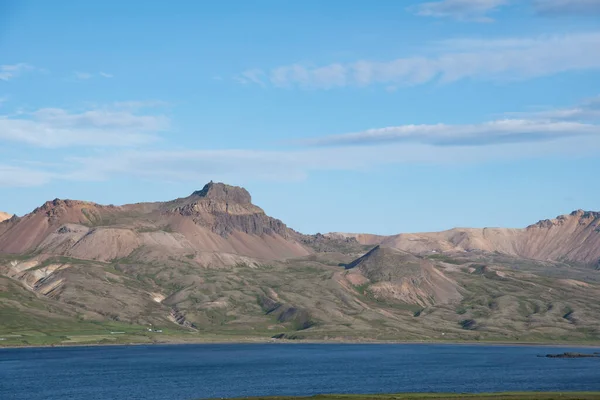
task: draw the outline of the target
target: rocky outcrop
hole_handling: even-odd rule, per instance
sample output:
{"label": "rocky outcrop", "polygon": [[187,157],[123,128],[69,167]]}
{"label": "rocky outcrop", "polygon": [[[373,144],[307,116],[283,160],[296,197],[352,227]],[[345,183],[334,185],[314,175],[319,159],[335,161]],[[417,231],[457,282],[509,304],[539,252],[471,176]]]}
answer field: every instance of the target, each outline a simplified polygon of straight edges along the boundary
{"label": "rocky outcrop", "polygon": [[173,307],[170,311],[169,318],[170,320],[179,325],[186,328],[190,329],[197,330],[197,328],[194,324],[187,320],[184,314],[179,310],[175,307]]}
{"label": "rocky outcrop", "polygon": [[189,197],[177,201],[173,204],[167,204],[164,208],[165,212],[177,213],[183,216],[192,218],[195,223],[207,227],[213,232],[225,238],[236,230],[251,235],[279,235],[285,238],[289,237],[292,231],[280,220],[267,216],[261,208],[252,204],[250,195],[244,188],[218,183],[209,182],[202,190],[193,192]]}
{"label": "rocky outcrop", "polygon": [[566,353],[558,354],[548,354],[544,357],[551,358],[598,358],[600,357],[600,353],[596,353],[590,354],[583,353],[565,352]]}
{"label": "rocky outcrop", "polygon": [[315,325],[315,324],[308,310],[291,305],[282,303],[268,296],[260,296],[258,300],[259,304],[266,314],[275,318],[277,322],[290,325],[295,330],[305,330]]}
{"label": "rocky outcrop", "polygon": [[349,253],[360,252],[363,250],[363,246],[353,237],[340,237],[325,235],[318,233],[314,235],[305,235],[297,234],[301,242],[315,251],[320,253],[329,252],[336,252]]}

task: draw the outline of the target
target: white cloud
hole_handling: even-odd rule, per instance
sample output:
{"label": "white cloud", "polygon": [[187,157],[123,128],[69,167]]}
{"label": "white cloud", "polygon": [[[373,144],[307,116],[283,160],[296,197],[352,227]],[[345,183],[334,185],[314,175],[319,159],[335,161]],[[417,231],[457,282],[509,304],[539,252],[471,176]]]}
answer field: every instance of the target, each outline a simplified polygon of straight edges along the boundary
{"label": "white cloud", "polygon": [[262,82],[264,72],[259,69],[251,69],[243,72],[238,76],[237,75],[234,79],[240,83],[244,84],[253,83],[261,85],[261,86],[265,84]]}
{"label": "white cloud", "polygon": [[421,16],[443,18],[447,17],[463,21],[486,22],[491,22],[494,20],[488,14],[507,4],[509,0],[445,0],[441,1],[428,2],[408,8],[412,11]]}
{"label": "white cloud", "polygon": [[87,80],[92,78],[92,74],[90,73],[84,72],[80,72],[76,71],[75,73],[74,71],[75,78],[79,80]]}
{"label": "white cloud", "polygon": [[490,121],[485,123],[456,125],[442,124],[403,125],[372,129],[366,131],[313,138],[300,141],[298,143],[310,146],[359,146],[395,143],[406,144],[412,143],[446,147],[461,146],[487,146],[514,143],[536,143],[561,139],[574,139],[579,140],[583,137],[588,136],[600,139],[600,125],[595,122],[600,121],[600,96],[582,102],[574,107],[555,108],[531,112],[507,113],[508,118]]}
{"label": "white cloud", "polygon": [[600,0],[534,0],[534,7],[537,12],[544,15],[561,16],[569,15],[596,16],[600,14]]}
{"label": "white cloud", "polygon": [[75,71],[74,74],[75,79],[80,80],[88,80],[96,77],[109,78],[115,77],[111,74],[103,72],[95,73],[94,73]]}
{"label": "white cloud", "polygon": [[0,65],[0,80],[7,81],[17,77],[24,72],[34,70],[35,68],[29,64],[23,63],[17,63],[19,64],[5,65]]}
{"label": "white cloud", "polygon": [[280,150],[230,149],[218,150],[209,149],[183,150],[146,150],[102,151],[88,157],[73,157],[65,159],[61,168],[52,168],[53,173],[44,172],[49,168],[38,171],[27,169],[18,172],[22,179],[11,178],[14,171],[0,171],[0,185],[41,185],[55,180],[106,181],[123,178],[145,179],[155,182],[180,182],[216,180],[229,181],[302,181],[312,174],[324,171],[367,171],[371,173],[398,165],[424,164],[437,165],[472,164],[542,157],[576,157],[595,156],[600,150],[600,134],[579,135],[556,135],[555,140],[537,141],[532,138],[518,142],[506,142],[498,141],[480,146],[458,145],[451,146],[433,145],[425,141],[392,142],[369,145],[365,142],[353,146],[308,148]]}
{"label": "white cloud", "polygon": [[507,119],[478,124],[464,125],[449,125],[445,124],[425,125],[405,125],[366,130],[361,132],[328,136],[307,140],[302,143],[309,145],[321,146],[371,145],[395,142],[400,143],[417,143],[435,146],[483,146],[496,144],[544,141],[560,138],[593,135],[600,137],[600,126],[576,122],[558,121],[546,121]]}
{"label": "white cloud", "polygon": [[168,128],[169,122],[167,117],[159,115],[139,115],[127,110],[90,110],[82,112],[70,112],[66,110],[57,108],[44,108],[32,112],[20,114],[16,116],[0,116],[0,141],[13,142],[19,142],[35,146],[52,148],[76,146],[128,146],[148,143],[157,140],[157,133]]}
{"label": "white cloud", "polygon": [[535,112],[506,113],[507,115],[538,119],[552,120],[581,121],[600,121],[600,95],[572,107],[558,108],[534,111]]}
{"label": "white cloud", "polygon": [[[347,134],[321,137],[299,142],[305,145],[271,150],[249,149],[121,149],[96,149],[92,155],[52,159],[53,164],[28,163],[22,160],[12,167],[5,162],[0,167],[0,186],[41,185],[58,180],[85,181],[106,181],[123,178],[186,182],[193,180],[202,181],[213,179],[236,182],[258,180],[292,181],[305,179],[312,174],[324,171],[368,171],[372,173],[399,165],[423,164],[444,165],[491,162],[544,157],[595,157],[600,150],[600,125],[580,121],[599,119],[596,113],[600,107],[600,99],[594,98],[574,107],[524,113],[518,118],[499,120],[476,124],[403,125]],[[128,111],[119,111],[112,105],[105,110],[71,113],[58,109],[45,109],[28,114],[34,125],[19,128],[20,135],[32,135],[13,139],[46,147],[70,145],[111,145],[144,144],[146,140],[154,138],[152,134],[165,127],[162,122],[143,118]],[[47,132],[41,132],[35,123],[50,127]],[[2,124],[6,119],[0,119],[0,132],[7,132]],[[88,132],[100,133],[97,138]]]}
{"label": "white cloud", "polygon": [[262,84],[268,83],[278,88],[328,89],[350,86],[360,87],[375,84],[380,84],[386,87],[395,87],[401,85],[416,85],[434,81],[446,83],[466,79],[495,80],[512,80],[527,79],[571,71],[600,69],[600,52],[596,51],[600,46],[600,32],[566,35],[542,36],[530,38],[512,38],[485,40],[473,39],[456,39],[436,43],[432,48],[436,54],[432,56],[414,55],[389,61],[379,61],[361,60],[350,63],[335,63],[323,66],[309,66],[297,64],[277,67],[265,72],[252,71],[253,76]]}
{"label": "white cloud", "polygon": [[266,151],[258,150],[194,150],[134,151],[100,154],[90,157],[71,159],[73,170],[61,179],[90,181],[107,180],[125,177],[158,181],[185,182],[215,179],[225,181],[291,181],[304,180],[313,173],[325,171],[375,171],[398,165],[422,164],[441,165],[480,163],[553,156],[570,157],[595,156],[600,149],[600,135],[576,137],[559,137],[551,141],[512,143],[503,143],[492,146],[434,146],[422,143],[388,143],[378,146],[361,145],[344,147],[328,147],[293,150]]}
{"label": "white cloud", "polygon": [[50,182],[58,176],[46,171],[0,164],[0,187],[21,187],[40,186]]}
{"label": "white cloud", "polygon": [[124,110],[139,110],[143,109],[164,107],[169,106],[168,102],[157,100],[146,100],[142,101],[124,101],[114,102],[110,108],[114,108]]}

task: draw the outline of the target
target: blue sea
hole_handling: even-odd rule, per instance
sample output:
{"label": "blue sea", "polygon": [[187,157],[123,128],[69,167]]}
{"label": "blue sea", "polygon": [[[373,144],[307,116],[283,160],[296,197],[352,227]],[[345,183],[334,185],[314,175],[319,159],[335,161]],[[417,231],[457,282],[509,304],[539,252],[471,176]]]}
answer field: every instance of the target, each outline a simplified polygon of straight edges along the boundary
{"label": "blue sea", "polygon": [[166,345],[0,349],[0,400],[58,400],[79,399],[92,400],[125,399],[163,400],[282,395],[309,395],[331,393],[456,392],[461,393],[508,391],[600,391],[600,358],[564,359],[541,358],[536,356],[567,351],[591,353],[600,349],[523,346],[373,344],[202,344],[198,345]]}

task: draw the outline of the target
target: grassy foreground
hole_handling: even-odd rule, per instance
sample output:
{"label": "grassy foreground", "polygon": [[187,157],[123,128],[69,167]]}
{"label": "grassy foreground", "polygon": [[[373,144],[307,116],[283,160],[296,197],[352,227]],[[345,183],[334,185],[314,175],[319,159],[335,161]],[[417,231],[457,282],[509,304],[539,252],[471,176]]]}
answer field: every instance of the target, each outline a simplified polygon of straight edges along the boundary
{"label": "grassy foreground", "polygon": [[579,400],[600,399],[600,392],[506,392],[504,393],[461,394],[427,393],[387,394],[355,395],[321,395],[306,397],[263,397],[247,398],[243,400],[398,400],[425,399],[432,400],[455,399],[470,399],[474,400],[487,399],[500,400],[504,399],[509,400]]}

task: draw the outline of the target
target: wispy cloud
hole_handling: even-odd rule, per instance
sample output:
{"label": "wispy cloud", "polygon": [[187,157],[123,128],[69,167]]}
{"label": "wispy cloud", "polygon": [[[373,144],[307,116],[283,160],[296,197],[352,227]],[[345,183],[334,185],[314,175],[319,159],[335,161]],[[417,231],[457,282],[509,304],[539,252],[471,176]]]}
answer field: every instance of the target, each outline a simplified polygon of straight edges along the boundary
{"label": "wispy cloud", "polygon": [[422,143],[386,143],[382,145],[364,145],[336,147],[326,147],[271,151],[246,149],[204,150],[170,150],[158,151],[140,150],[108,153],[68,160],[72,165],[72,169],[63,179],[84,180],[108,180],[118,177],[132,177],[157,181],[186,182],[193,180],[202,181],[212,179],[228,181],[293,181],[304,180],[313,173],[325,171],[371,171],[395,165],[425,164],[444,165],[478,163],[557,156],[566,157],[594,156],[600,149],[600,137],[596,135],[578,136],[562,136],[550,141],[526,141],[519,143],[498,143],[486,146],[434,146]]}
{"label": "wispy cloud", "polygon": [[512,80],[527,79],[571,71],[600,69],[600,52],[596,51],[600,46],[600,32],[567,35],[543,36],[528,38],[511,38],[484,40],[478,39],[456,39],[435,43],[428,48],[438,54],[432,56],[414,55],[389,61],[362,60],[350,63],[336,63],[320,66],[309,66],[298,64],[277,67],[267,71],[252,69],[252,80],[245,78],[247,82],[256,82],[280,88],[326,89],[350,86],[360,87],[375,84],[390,86],[417,85],[435,81],[447,83],[465,79],[496,80]]}
{"label": "wispy cloud", "polygon": [[[272,150],[250,149],[200,149],[143,147],[127,148],[117,150],[104,147],[114,145],[143,144],[165,126],[153,118],[145,119],[125,107],[119,112],[114,104],[100,110],[76,113],[53,109],[38,110],[28,116],[38,124],[43,124],[45,130],[40,133],[40,127],[20,127],[19,133],[19,141],[47,147],[69,145],[93,145],[97,148],[83,156],[52,159],[59,165],[40,165],[24,162],[0,165],[0,186],[41,185],[58,180],[101,181],[126,177],[166,182],[215,179],[234,182],[255,180],[266,181],[293,181],[305,179],[312,174],[324,171],[375,171],[397,165],[424,164],[444,165],[501,161],[542,157],[596,156],[600,149],[600,126],[590,121],[597,120],[598,99],[590,99],[576,106],[524,113],[515,118],[472,124],[402,125],[353,133],[320,137],[298,141],[295,146]],[[0,132],[7,132],[3,125],[6,119],[0,119]],[[131,102],[134,108],[139,105]]]}
{"label": "wispy cloud", "polygon": [[501,7],[508,4],[508,0],[445,0],[439,1],[428,2],[410,7],[409,10],[420,16],[443,18],[451,18],[462,21],[489,22],[493,21],[489,14]]}
{"label": "wispy cloud", "polygon": [[17,63],[19,64],[5,65],[0,65],[0,80],[8,81],[17,77],[24,72],[31,71],[35,69],[34,67],[26,63]]}
{"label": "wispy cloud", "polygon": [[579,121],[600,121],[600,96],[599,96],[586,100],[572,107],[556,108],[529,112],[507,113],[507,115],[520,117],[521,118],[530,118],[548,120]]}
{"label": "wispy cloud", "polygon": [[113,78],[113,75],[108,73],[103,72],[95,73],[76,71],[74,73],[74,78],[78,80],[87,80],[98,77],[107,78]]}
{"label": "wispy cloud", "polygon": [[600,13],[600,0],[534,0],[534,8],[539,14],[551,16],[565,16],[570,15],[593,16],[598,16]]}
{"label": "wispy cloud", "polygon": [[329,136],[302,141],[305,145],[320,146],[370,145],[388,143],[417,143],[435,146],[481,146],[506,143],[515,143],[554,140],[558,138],[588,135],[600,135],[600,126],[575,122],[557,121],[543,121],[507,119],[471,125],[449,125],[445,124],[425,125],[405,125],[366,130],[361,132]]}
{"label": "wispy cloud", "polygon": [[79,80],[87,80],[92,78],[92,74],[91,73],[75,71],[74,74],[75,78]]}
{"label": "wispy cloud", "polygon": [[112,108],[136,111],[144,109],[166,107],[170,105],[168,102],[157,100],[145,100],[143,101],[124,101],[114,102],[110,108]]}
{"label": "wispy cloud", "polygon": [[170,119],[161,115],[148,115],[140,114],[124,109],[97,109],[80,112],[74,112],[57,108],[44,108],[31,112],[23,113],[16,116],[0,116],[0,141],[19,142],[34,146],[51,148],[77,146],[128,146],[148,143],[157,140],[157,133],[168,128]]}
{"label": "wispy cloud", "polygon": [[403,125],[372,129],[359,132],[327,136],[301,140],[298,144],[320,147],[341,146],[359,146],[395,143],[404,144],[411,143],[442,147],[475,146],[490,146],[502,144],[533,143],[552,141],[559,139],[581,139],[581,137],[588,136],[600,139],[600,100],[600,96],[582,102],[576,106],[563,108],[555,108],[530,112],[506,113],[507,118],[476,124],[441,124]]}
{"label": "wispy cloud", "polygon": [[557,135],[554,140],[511,143],[499,141],[480,146],[444,146],[428,144],[424,141],[412,142],[363,143],[350,146],[334,146],[299,148],[283,150],[227,149],[194,149],[102,151],[94,155],[63,159],[61,168],[43,168],[36,170],[34,166],[18,169],[0,169],[0,186],[19,185],[41,185],[55,180],[104,181],[126,177],[154,181],[176,182],[203,181],[213,179],[236,182],[243,181],[293,181],[304,180],[313,173],[325,171],[373,171],[395,165],[425,164],[440,165],[479,163],[545,157],[595,156],[600,149],[600,135]]}
{"label": "wispy cloud", "polygon": [[244,84],[252,83],[262,85],[260,86],[264,85],[263,79],[264,72],[259,69],[251,69],[243,72],[234,78],[237,82]]}
{"label": "wispy cloud", "polygon": [[25,168],[17,166],[7,165],[0,164],[0,187],[23,187],[40,186],[48,183],[61,175],[42,170],[30,168]]}

